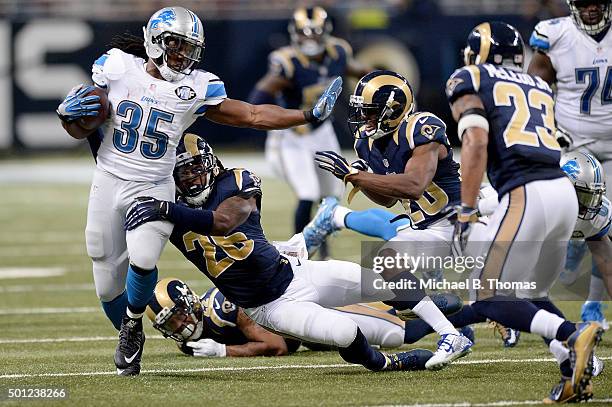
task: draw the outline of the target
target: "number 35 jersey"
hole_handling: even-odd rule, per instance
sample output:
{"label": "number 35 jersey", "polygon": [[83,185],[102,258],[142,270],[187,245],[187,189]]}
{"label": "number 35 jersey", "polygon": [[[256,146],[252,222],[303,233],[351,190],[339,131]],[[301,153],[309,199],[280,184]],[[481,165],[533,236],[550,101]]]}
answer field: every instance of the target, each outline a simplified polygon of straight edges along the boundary
{"label": "number 35 jersey", "polygon": [[457,71],[448,79],[446,91],[449,102],[452,104],[460,97],[467,94],[475,94],[482,100],[489,124],[487,176],[500,197],[515,188],[533,181],[559,178],[565,176],[559,166],[560,156],[560,148],[555,138],[554,105],[552,91],[547,83],[540,78],[489,64],[465,66]]}
{"label": "number 35 jersey", "polygon": [[215,210],[226,199],[236,196],[245,198],[256,197],[258,210],[251,213],[247,220],[233,230],[226,236],[206,236],[190,231],[189,226],[176,224],[170,237],[172,244],[180,250],[184,256],[212,281],[228,300],[244,308],[260,306],[276,299],[282,295],[293,278],[293,273],[290,264],[265,237],[260,221],[260,201],[261,191],[259,178],[244,169],[229,169],[217,176],[212,191],[202,209],[207,210]]}
{"label": "number 35 jersey", "polygon": [[556,73],[557,82],[555,116],[558,124],[574,137],[575,145],[578,146],[590,140],[605,139],[612,140],[612,31],[611,29],[599,43],[577,28],[570,17],[541,21],[536,27],[530,39],[530,45],[548,56]]}
{"label": "number 35 jersey", "polygon": [[97,156],[97,164],[99,168],[125,180],[154,182],[164,180],[171,176],[175,162],[175,150],[182,134],[197,118],[205,113],[208,106],[220,104],[227,96],[223,82],[213,74],[199,70],[195,70],[180,81],[171,82],[155,78],[146,72],[145,60],[117,49],[111,49],[95,61],[92,67],[92,79],[97,86],[106,89],[111,106],[110,117],[102,127],[103,137]]}

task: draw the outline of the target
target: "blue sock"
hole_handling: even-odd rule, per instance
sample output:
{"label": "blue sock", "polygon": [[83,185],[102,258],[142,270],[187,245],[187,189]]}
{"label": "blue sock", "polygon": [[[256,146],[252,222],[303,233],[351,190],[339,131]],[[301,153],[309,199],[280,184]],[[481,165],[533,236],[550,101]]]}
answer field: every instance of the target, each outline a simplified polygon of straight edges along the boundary
{"label": "blue sock", "polygon": [[349,363],[360,364],[370,370],[376,371],[380,370],[385,366],[386,360],[382,353],[372,349],[367,340],[358,327],[357,334],[354,341],[347,348],[338,348],[339,353],[342,358]]}
{"label": "blue sock", "polygon": [[[421,319],[417,319],[415,320],[406,322],[405,327],[405,332],[404,343],[411,344],[434,332],[433,328]],[[474,309],[469,305],[465,305],[460,311],[446,318],[457,328],[459,328],[476,323],[485,322],[486,318],[476,313]]]}
{"label": "blue sock", "polygon": [[374,208],[366,210],[350,212],[345,218],[345,224],[347,228],[368,236],[377,237],[387,241],[396,236],[398,227],[410,224],[409,219],[401,219],[392,223],[390,222],[396,215],[388,211],[378,208]]}
{"label": "blue sock", "polygon": [[156,267],[151,270],[144,270],[130,264],[128,268],[127,281],[127,287],[128,307],[131,312],[139,314],[144,312],[148,303],[153,295],[158,276],[158,271]]}
{"label": "blue sock", "polygon": [[294,217],[295,233],[300,233],[309,222],[310,220],[312,207],[313,205],[313,201],[304,200],[300,200],[296,209]]}
{"label": "blue sock", "polygon": [[126,291],[125,291],[112,300],[108,302],[101,301],[102,307],[107,317],[112,323],[115,328],[119,330],[121,325],[122,319],[125,314],[126,309],[128,302],[128,297]]}
{"label": "blue sock", "polygon": [[395,296],[394,300],[383,301],[383,303],[401,311],[401,310],[412,309],[428,294],[420,287],[420,280],[408,271],[403,271],[398,273],[391,278],[385,278],[386,281],[391,282],[398,282],[402,280],[408,280],[414,282],[414,289],[391,289]]}
{"label": "blue sock", "polygon": [[564,319],[565,319],[565,317],[561,310],[554,305],[550,300],[549,297],[543,297],[539,298],[533,299],[530,301],[539,308],[547,311],[551,313],[555,314]]}
{"label": "blue sock", "polygon": [[576,330],[576,325],[573,323],[568,321],[564,321],[558,329],[555,340],[556,339],[563,342],[567,340]]}
{"label": "blue sock", "polygon": [[568,244],[567,255],[566,253],[565,269],[576,272],[580,265],[587,249],[586,241],[582,240],[570,240]]}
{"label": "blue sock", "polygon": [[530,332],[531,323],[535,315],[540,309],[529,301],[518,299],[511,299],[507,297],[493,297],[484,301],[477,301],[471,305],[475,312],[487,318],[500,323],[506,327],[516,329],[523,332]]}
{"label": "blue sock", "polygon": [[414,319],[416,320],[407,321],[405,324],[405,328],[404,343],[409,344],[415,343],[424,337],[434,332],[433,328],[424,321],[420,319]]}

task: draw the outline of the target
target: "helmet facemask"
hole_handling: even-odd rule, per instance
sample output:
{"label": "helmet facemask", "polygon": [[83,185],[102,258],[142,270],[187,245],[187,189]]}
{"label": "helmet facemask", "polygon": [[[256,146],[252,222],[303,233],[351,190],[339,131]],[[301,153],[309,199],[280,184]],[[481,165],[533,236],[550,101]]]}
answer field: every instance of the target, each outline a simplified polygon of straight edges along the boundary
{"label": "helmet facemask", "polygon": [[[365,103],[363,96],[356,95],[354,94],[350,96],[349,104],[351,111],[348,120],[348,124],[351,131],[355,138],[365,138],[378,139],[395,131],[401,122],[397,120],[402,114],[405,108],[406,104],[405,96],[400,92],[391,91],[385,103]],[[412,105],[405,115],[409,115],[412,111]]]}
{"label": "helmet facemask", "polygon": [[153,39],[153,43],[158,43],[163,52],[159,58],[152,59],[164,79],[171,81],[181,80],[185,76],[190,74],[201,61],[204,49],[204,45],[180,35],[168,32],[164,32],[159,36]]}
{"label": "helmet facemask", "polygon": [[177,156],[177,163],[173,173],[177,189],[188,204],[196,207],[200,207],[205,203],[209,196],[219,171],[219,167],[215,156],[211,153],[199,151],[200,154],[193,156],[187,152]]}
{"label": "helmet facemask", "polygon": [[[567,3],[570,9],[572,18],[577,27],[588,35],[596,35],[608,28],[612,19],[612,8],[610,0],[567,0]],[[598,7],[594,11],[593,9],[587,10],[590,6],[594,6]],[[584,21],[583,16],[593,21]]]}
{"label": "helmet facemask", "polygon": [[576,192],[579,205],[579,218],[586,220],[591,220],[595,218],[601,207],[606,190],[605,184],[593,185],[582,185],[579,181],[574,185]]}

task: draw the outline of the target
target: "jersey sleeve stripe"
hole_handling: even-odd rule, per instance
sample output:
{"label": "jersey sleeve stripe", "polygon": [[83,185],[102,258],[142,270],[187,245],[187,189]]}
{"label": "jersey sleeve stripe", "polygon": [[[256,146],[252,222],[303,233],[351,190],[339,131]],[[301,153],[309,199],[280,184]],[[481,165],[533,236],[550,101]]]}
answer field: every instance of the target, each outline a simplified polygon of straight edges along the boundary
{"label": "jersey sleeve stripe", "polygon": [[471,65],[467,67],[466,68],[469,73],[471,78],[474,91],[477,92],[479,91],[481,79],[480,81],[480,70],[477,66],[473,65]]}
{"label": "jersey sleeve stripe", "polygon": [[223,83],[209,83],[208,87],[207,88],[205,98],[226,97],[226,93],[225,88]]}
{"label": "jersey sleeve stripe", "polygon": [[195,112],[195,114],[204,114],[208,108],[208,105],[201,105]]}
{"label": "jersey sleeve stripe", "polygon": [[534,31],[531,36],[529,42],[529,43],[532,48],[539,49],[544,51],[549,50],[550,46],[550,44],[547,37],[541,34],[536,31]]}
{"label": "jersey sleeve stripe", "polygon": [[235,169],[233,170],[238,190],[242,190],[243,184],[243,176],[242,174],[243,170],[241,169]]}
{"label": "jersey sleeve stripe", "polygon": [[610,230],[611,222],[607,222],[609,223],[595,235],[587,238],[585,240],[589,241],[592,240],[598,240],[604,236],[608,234],[609,230]]}

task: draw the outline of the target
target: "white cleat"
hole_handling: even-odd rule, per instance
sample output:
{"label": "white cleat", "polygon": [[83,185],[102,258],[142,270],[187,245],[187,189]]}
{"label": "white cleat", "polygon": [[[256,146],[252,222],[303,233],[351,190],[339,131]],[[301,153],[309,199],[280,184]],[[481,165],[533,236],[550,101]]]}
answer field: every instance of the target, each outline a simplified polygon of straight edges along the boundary
{"label": "white cleat", "polygon": [[471,352],[471,348],[473,345],[472,341],[462,334],[458,335],[454,334],[446,334],[441,336],[437,350],[431,358],[425,364],[426,369],[431,370],[440,370],[453,361],[457,359],[465,356]]}

